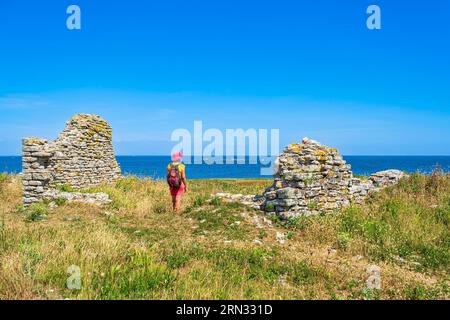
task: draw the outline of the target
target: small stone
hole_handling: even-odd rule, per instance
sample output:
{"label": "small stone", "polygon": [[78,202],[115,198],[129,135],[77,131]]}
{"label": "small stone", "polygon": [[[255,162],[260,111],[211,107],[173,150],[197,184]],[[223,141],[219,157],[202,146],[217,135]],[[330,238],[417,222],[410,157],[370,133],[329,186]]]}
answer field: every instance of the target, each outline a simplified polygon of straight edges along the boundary
{"label": "small stone", "polygon": [[278,282],[279,284],[284,286],[285,284],[286,286],[287,280],[287,276],[285,275],[280,275],[278,279]]}
{"label": "small stone", "polygon": [[337,250],[332,248],[329,248],[328,251],[328,255],[331,256],[335,256],[337,254]]}
{"label": "small stone", "polygon": [[295,198],[297,195],[297,190],[296,188],[288,187],[286,188],[278,189],[275,194],[278,198],[283,199]]}
{"label": "small stone", "polygon": [[280,244],[284,244],[285,242],[285,234],[283,233],[277,232],[276,235],[276,241],[280,243]]}

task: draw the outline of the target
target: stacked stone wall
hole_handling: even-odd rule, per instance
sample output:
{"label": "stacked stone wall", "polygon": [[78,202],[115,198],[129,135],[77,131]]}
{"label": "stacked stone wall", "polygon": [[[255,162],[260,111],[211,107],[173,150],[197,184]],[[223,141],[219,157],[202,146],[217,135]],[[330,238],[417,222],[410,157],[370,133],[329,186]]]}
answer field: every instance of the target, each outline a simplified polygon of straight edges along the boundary
{"label": "stacked stone wall", "polygon": [[[403,172],[396,170],[389,170],[376,173],[372,175],[367,179],[354,178],[351,168],[335,148],[328,147],[308,138],[304,138],[301,143],[288,145],[277,160],[278,169],[274,177],[274,184],[267,188],[263,195],[264,201],[260,207],[268,213],[276,214],[283,218],[317,214],[331,211],[354,204],[361,204],[369,194],[387,186],[395,184],[404,176]],[[255,198],[255,202],[260,200]]]}
{"label": "stacked stone wall", "polygon": [[36,138],[23,138],[22,156],[23,199],[26,205],[42,200],[49,191],[59,186],[66,185],[75,189],[79,189],[102,184],[112,183],[120,177],[120,168],[115,159],[112,141],[112,130],[109,124],[97,115],[79,114],[69,120],[65,128],[55,141]]}

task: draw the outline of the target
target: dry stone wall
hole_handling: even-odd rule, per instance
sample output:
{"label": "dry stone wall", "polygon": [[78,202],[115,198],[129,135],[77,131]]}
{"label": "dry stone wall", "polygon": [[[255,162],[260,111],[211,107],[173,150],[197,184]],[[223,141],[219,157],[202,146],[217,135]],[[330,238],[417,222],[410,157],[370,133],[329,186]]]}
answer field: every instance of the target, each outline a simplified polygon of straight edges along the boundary
{"label": "dry stone wall", "polygon": [[252,196],[236,194],[219,194],[213,195],[228,201],[237,201],[253,208],[257,208],[285,219],[292,217],[313,215],[323,212],[330,212],[354,204],[361,204],[371,192],[375,192],[383,188],[397,183],[405,174],[398,170],[389,170],[375,173],[366,179],[361,179],[354,177],[349,164],[342,158],[337,149],[328,147],[308,138],[304,138],[301,143],[288,145],[277,160],[278,169],[275,175],[273,184],[261,195]]}
{"label": "dry stone wall", "polygon": [[76,189],[80,189],[105,183],[112,183],[120,177],[121,171],[115,159],[112,141],[112,130],[109,124],[97,115],[79,114],[71,118],[67,123],[65,128],[55,141],[36,138],[24,138],[22,142],[22,164],[23,198],[25,206],[45,198],[47,194],[51,194],[56,187],[66,185]]}
{"label": "dry stone wall", "polygon": [[353,203],[359,204],[366,198],[369,193],[396,183],[404,176],[403,172],[396,170],[391,170],[379,172],[372,175],[366,180],[359,179],[354,177],[349,164],[342,158],[337,149],[328,147],[305,137],[300,144],[292,144],[286,147],[284,151],[278,158],[278,170],[275,176],[273,185],[266,189],[264,195],[265,201],[260,207],[267,212],[274,213],[286,219],[293,216],[317,214],[321,212],[329,212],[349,205]]}
{"label": "dry stone wall", "polygon": [[350,193],[349,189],[352,184],[353,177],[350,166],[342,158],[337,149],[326,147],[315,141],[306,138],[299,144],[292,144],[286,147],[284,151],[278,158],[278,170],[275,175],[274,184],[266,190],[264,194],[266,201],[263,206],[264,210],[268,212],[275,212],[287,217],[302,214],[309,214],[336,209],[350,204]]}

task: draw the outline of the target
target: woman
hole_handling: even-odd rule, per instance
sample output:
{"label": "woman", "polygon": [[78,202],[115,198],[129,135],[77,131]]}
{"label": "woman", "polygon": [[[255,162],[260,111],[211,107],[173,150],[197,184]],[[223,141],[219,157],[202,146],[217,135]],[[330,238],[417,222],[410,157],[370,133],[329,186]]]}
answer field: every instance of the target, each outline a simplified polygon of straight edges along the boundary
{"label": "woman", "polygon": [[172,199],[173,210],[177,212],[180,208],[181,197],[184,193],[188,191],[186,178],[185,173],[185,166],[180,162],[183,156],[180,152],[172,154],[172,163],[169,164],[167,168],[167,175],[166,175],[169,186]]}

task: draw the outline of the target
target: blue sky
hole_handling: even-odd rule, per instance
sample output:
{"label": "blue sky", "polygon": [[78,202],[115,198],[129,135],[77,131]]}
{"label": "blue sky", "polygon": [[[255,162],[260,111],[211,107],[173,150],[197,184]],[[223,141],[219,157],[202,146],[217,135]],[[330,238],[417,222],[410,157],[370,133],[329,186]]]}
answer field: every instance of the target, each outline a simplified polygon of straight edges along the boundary
{"label": "blue sky", "polygon": [[[66,122],[75,113],[97,113],[113,125],[116,154],[166,154],[171,150],[170,133],[177,128],[192,129],[194,120],[202,120],[205,128],[279,128],[282,146],[307,136],[338,148],[345,155],[450,155],[450,0],[412,1],[349,1],[225,0],[117,1],[97,0],[23,1],[1,0],[0,5],[0,155],[20,154],[20,139],[24,136],[36,136],[54,139]],[[70,31],[66,28],[66,7],[71,4],[79,5],[82,12],[82,30]],[[366,8],[371,4],[380,5],[382,12],[382,29],[373,31],[366,29]]]}

